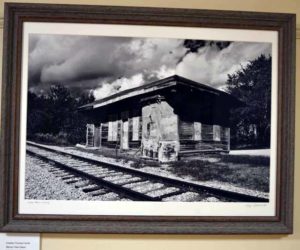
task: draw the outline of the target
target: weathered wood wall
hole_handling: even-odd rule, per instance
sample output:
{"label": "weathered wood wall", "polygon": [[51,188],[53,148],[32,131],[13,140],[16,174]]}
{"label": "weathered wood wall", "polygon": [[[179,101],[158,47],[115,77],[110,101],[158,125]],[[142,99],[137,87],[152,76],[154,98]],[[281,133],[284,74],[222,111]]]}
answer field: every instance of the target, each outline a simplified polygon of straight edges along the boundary
{"label": "weathered wood wall", "polygon": [[[182,121],[179,117],[179,134],[180,150],[181,152],[186,151],[208,151],[220,150],[229,151],[229,128],[217,125],[207,124],[202,124],[199,127],[199,122],[187,121]],[[201,126],[201,134],[199,136],[199,130]],[[215,129],[215,134],[214,132]]]}
{"label": "weathered wood wall", "polygon": [[105,147],[112,148],[122,148],[121,142],[123,133],[123,123],[128,121],[129,125],[128,129],[128,143],[130,149],[136,149],[140,148],[141,144],[142,130],[142,119],[138,111],[134,110],[132,111],[127,111],[127,114],[123,113],[115,114],[109,116],[108,121],[101,124],[101,141],[100,145]]}
{"label": "weathered wood wall", "polygon": [[91,112],[95,123],[101,121],[103,128],[101,131],[101,141],[100,145],[105,147],[127,149],[141,149],[143,156],[147,156],[153,158],[157,158],[159,149],[163,146],[169,150],[171,146],[177,154],[177,151],[216,151],[220,150],[229,151],[229,137],[228,126],[229,108],[224,104],[224,100],[220,97],[208,92],[199,91],[187,85],[179,85],[173,88],[169,88],[153,92],[153,93],[114,103],[100,110]]}

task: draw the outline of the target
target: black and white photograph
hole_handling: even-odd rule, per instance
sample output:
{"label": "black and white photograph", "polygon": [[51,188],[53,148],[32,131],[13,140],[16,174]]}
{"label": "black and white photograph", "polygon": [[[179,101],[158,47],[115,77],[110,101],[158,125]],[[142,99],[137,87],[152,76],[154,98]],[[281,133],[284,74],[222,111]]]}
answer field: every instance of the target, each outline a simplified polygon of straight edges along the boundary
{"label": "black and white photograph", "polygon": [[270,41],[241,41],[237,39],[201,39],[159,36],[117,35],[94,35],[65,32],[44,32],[29,32],[24,44],[26,53],[23,80],[27,83],[26,102],[25,161],[21,184],[24,204],[60,202],[81,202],[85,204],[133,204],[177,204],[184,206],[205,206],[206,211],[210,210],[210,204],[257,204],[270,206],[270,195],[274,189],[275,182],[270,181],[272,173],[271,154],[272,65],[273,45]]}

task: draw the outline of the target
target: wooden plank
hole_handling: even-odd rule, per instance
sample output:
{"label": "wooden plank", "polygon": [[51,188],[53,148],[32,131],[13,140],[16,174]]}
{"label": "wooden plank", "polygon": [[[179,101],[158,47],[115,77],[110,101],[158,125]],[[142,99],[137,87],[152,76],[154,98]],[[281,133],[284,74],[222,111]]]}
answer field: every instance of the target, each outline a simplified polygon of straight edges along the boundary
{"label": "wooden plank", "polygon": [[140,120],[140,117],[133,117],[131,121],[132,135],[131,137],[132,141],[137,141],[141,138],[139,138]]}
{"label": "wooden plank", "polygon": [[129,144],[129,148],[133,149],[137,149],[140,148],[141,144],[141,141],[130,141]]}
{"label": "wooden plank", "polygon": [[102,142],[100,142],[104,145],[103,143],[107,141],[108,141],[108,123],[102,123],[102,129],[101,134]]}
{"label": "wooden plank", "polygon": [[206,124],[202,124],[202,140],[205,141],[212,141],[213,139],[213,126],[211,125]]}
{"label": "wooden plank", "polygon": [[183,121],[179,120],[179,139],[182,140],[186,140],[188,139],[193,140],[194,136],[194,123],[192,122]]}
{"label": "wooden plank", "polygon": [[202,124],[199,122],[194,122],[194,140],[198,141],[202,139]]}
{"label": "wooden plank", "polygon": [[218,125],[213,125],[213,137],[214,141],[221,141],[221,127]]}
{"label": "wooden plank", "polygon": [[95,127],[94,140],[94,146],[96,147],[100,147],[101,145],[101,127]]}

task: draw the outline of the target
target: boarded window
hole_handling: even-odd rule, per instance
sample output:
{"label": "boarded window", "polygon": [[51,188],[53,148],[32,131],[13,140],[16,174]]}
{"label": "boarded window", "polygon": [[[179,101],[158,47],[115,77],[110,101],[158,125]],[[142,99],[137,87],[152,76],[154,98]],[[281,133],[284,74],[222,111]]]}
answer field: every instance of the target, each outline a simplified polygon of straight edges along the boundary
{"label": "boarded window", "polygon": [[216,141],[221,141],[221,127],[218,125],[213,125],[213,140]]}
{"label": "boarded window", "polygon": [[117,141],[118,139],[118,121],[113,121],[112,124],[112,141]]}
{"label": "boarded window", "polygon": [[181,121],[179,123],[179,135],[181,140],[193,140],[194,138],[194,126],[193,122],[189,122]]}
{"label": "boarded window", "polygon": [[199,122],[194,122],[194,140],[198,141],[202,139],[202,132],[201,134],[202,130],[202,124]]}
{"label": "boarded window", "polygon": [[101,137],[102,141],[107,141],[108,139],[108,123],[102,123],[101,126]]}
{"label": "boarded window", "polygon": [[213,126],[211,125],[206,124],[202,124],[201,128],[202,127],[201,131],[202,129],[202,134],[201,134],[203,142],[204,141],[212,141],[213,139]]}
{"label": "boarded window", "polygon": [[221,141],[227,141],[225,142],[229,141],[230,133],[230,128],[226,127],[221,127]]}
{"label": "boarded window", "polygon": [[129,124],[128,120],[122,123],[122,134],[121,145],[122,149],[128,149],[129,147]]}
{"label": "boarded window", "polygon": [[117,125],[117,141],[118,141],[122,140],[120,139],[121,137],[121,131],[122,121],[120,120],[118,120]]}
{"label": "boarded window", "polygon": [[118,137],[118,126],[117,115],[111,115],[109,116],[108,129],[108,141],[117,141]]}
{"label": "boarded window", "polygon": [[140,122],[140,117],[133,117],[132,120],[132,139],[133,141],[137,141],[139,140],[139,136]]}
{"label": "boarded window", "polygon": [[114,122],[110,121],[108,123],[108,141],[112,141],[112,135],[113,127],[113,123]]}

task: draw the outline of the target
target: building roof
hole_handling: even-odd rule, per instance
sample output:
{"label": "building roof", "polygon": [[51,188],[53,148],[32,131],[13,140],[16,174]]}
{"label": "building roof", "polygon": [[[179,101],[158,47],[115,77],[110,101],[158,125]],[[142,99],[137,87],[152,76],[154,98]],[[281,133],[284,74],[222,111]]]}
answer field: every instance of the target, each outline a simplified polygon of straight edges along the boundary
{"label": "building roof", "polygon": [[235,102],[240,102],[236,98],[225,92],[211,87],[201,83],[196,82],[191,80],[177,75],[175,75],[156,81],[142,85],[138,87],[125,90],[112,95],[107,97],[79,107],[80,110],[89,110],[98,108],[106,106],[120,101],[159,90],[171,87],[178,85],[183,85],[195,88],[201,91],[208,92],[215,95],[220,95],[225,96],[231,99],[234,99]]}

